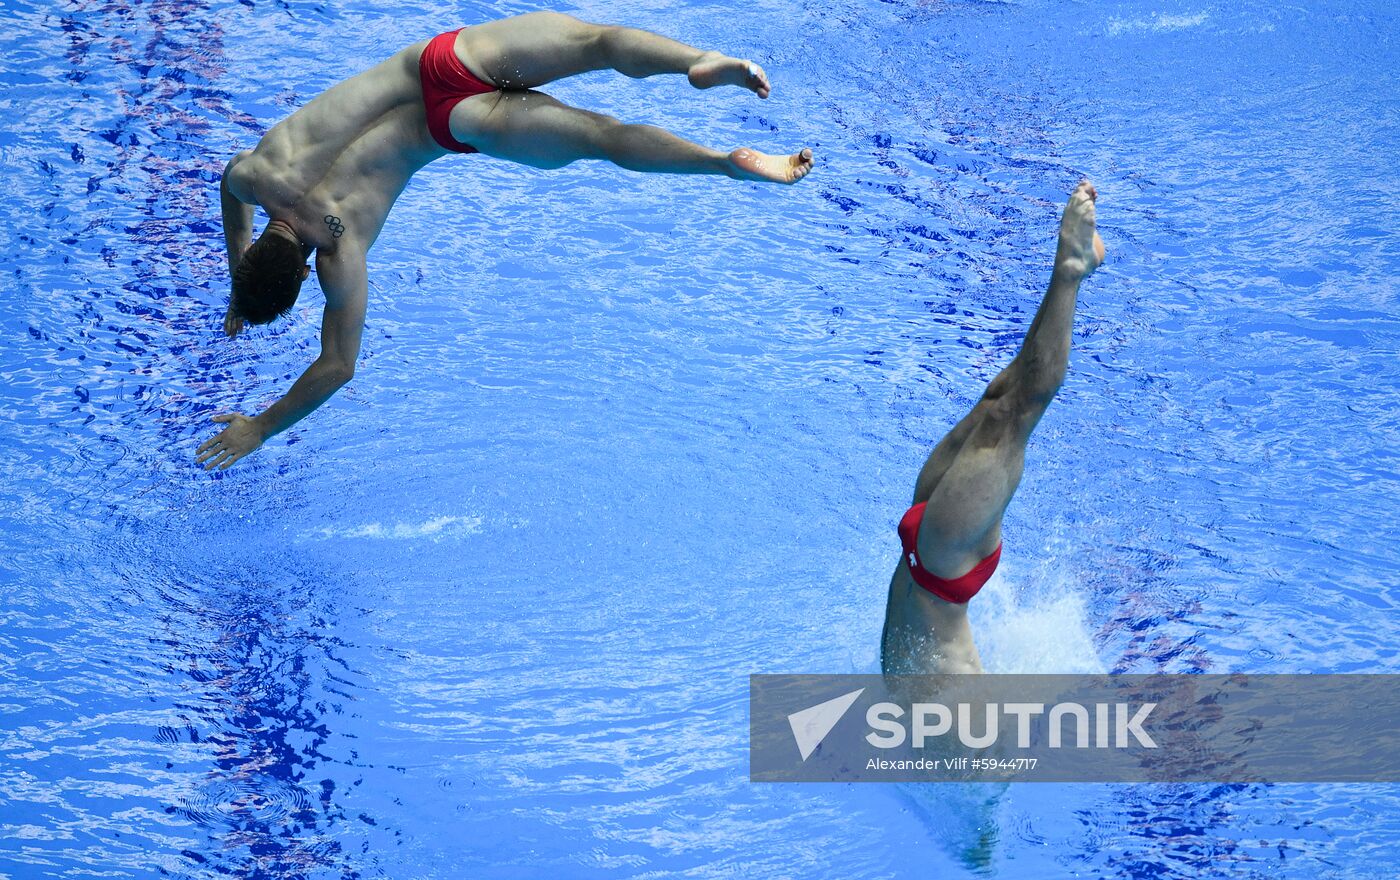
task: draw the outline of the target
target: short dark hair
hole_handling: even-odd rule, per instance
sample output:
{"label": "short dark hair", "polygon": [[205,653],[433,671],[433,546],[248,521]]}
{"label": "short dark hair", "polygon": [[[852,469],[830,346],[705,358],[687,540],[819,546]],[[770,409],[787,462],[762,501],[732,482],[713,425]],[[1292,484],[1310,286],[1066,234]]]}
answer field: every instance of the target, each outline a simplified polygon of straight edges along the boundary
{"label": "short dark hair", "polygon": [[232,307],[235,314],[251,324],[267,324],[288,312],[296,302],[304,277],[305,259],[300,245],[286,238],[264,233],[244,254],[234,270],[232,280]]}

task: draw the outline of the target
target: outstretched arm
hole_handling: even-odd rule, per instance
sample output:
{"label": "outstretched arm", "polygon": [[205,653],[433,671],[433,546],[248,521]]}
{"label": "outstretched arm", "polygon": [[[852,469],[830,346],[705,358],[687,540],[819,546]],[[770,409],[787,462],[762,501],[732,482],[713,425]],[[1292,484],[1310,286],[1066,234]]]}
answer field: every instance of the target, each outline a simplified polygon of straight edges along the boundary
{"label": "outstretched arm", "polygon": [[317,255],[317,271],[327,301],[323,317],[320,355],[297,380],[286,395],[253,419],[236,413],[216,415],[213,420],[229,425],[219,434],[199,447],[197,461],[207,469],[225,469],[255,450],[267,439],[287,429],[319,407],[352,378],[359,350],[367,299],[367,278],[363,251],[342,246],[334,256]]}

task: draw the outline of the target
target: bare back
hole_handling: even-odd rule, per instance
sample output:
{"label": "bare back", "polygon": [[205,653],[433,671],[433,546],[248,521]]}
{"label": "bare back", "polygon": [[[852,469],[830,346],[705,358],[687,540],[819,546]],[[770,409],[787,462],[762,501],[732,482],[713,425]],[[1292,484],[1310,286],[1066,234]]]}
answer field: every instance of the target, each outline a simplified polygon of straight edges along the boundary
{"label": "bare back", "polygon": [[366,249],[377,238],[392,205],[415,172],[444,153],[428,136],[417,65],[425,41],[400,51],[387,60],[328,89],[267,132],[253,151],[232,165],[228,187],[240,200],[261,205],[270,217],[288,223],[305,243],[332,253],[340,242],[325,218],[332,215]]}

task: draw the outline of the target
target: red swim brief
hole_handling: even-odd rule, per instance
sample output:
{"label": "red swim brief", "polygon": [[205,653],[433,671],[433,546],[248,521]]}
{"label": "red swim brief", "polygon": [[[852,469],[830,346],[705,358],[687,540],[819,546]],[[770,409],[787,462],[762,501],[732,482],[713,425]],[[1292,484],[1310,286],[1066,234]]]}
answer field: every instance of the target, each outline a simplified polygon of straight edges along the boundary
{"label": "red swim brief", "polygon": [[451,134],[449,120],[452,109],[465,98],[500,90],[496,86],[488,85],[472,73],[455,53],[455,42],[459,29],[435,36],[423,51],[419,60],[421,87],[427,118],[427,126],[432,137],[441,147],[452,152],[467,153],[477,152],[476,148],[456,140]]}
{"label": "red swim brief", "polygon": [[963,604],[969,601],[985,584],[996,570],[1002,549],[1001,544],[988,556],[962,576],[951,579],[941,578],[924,569],[917,552],[917,537],[927,503],[919,503],[910,508],[902,518],[898,530],[904,553],[904,558],[916,583],[936,596],[950,603]]}

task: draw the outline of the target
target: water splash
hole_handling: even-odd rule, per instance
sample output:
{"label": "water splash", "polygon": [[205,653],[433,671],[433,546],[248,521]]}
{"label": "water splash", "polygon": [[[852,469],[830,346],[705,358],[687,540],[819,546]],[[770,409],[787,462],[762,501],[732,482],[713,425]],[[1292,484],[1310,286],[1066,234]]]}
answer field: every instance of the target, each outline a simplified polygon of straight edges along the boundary
{"label": "water splash", "polygon": [[1123,33],[1138,32],[1148,32],[1157,33],[1188,29],[1201,25],[1209,19],[1208,11],[1191,14],[1165,14],[1157,13],[1147,18],[1123,19],[1115,16],[1109,20],[1107,27],[1109,35],[1116,36]]}
{"label": "water splash", "polygon": [[1011,567],[1003,566],[979,595],[979,603],[972,609],[974,632],[985,670],[990,673],[1042,673],[1089,674],[1106,672],[1106,668],[1098,656],[1088,621],[1087,605],[1081,586],[1063,569],[1053,568],[1047,573],[1038,573],[1033,579]]}
{"label": "water splash", "polygon": [[460,537],[480,533],[484,518],[477,515],[455,516],[448,515],[435,517],[420,523],[395,523],[388,525],[376,522],[350,527],[324,527],[305,533],[304,537],[323,539],[334,538],[401,540],[428,538],[435,541],[453,537]]}

